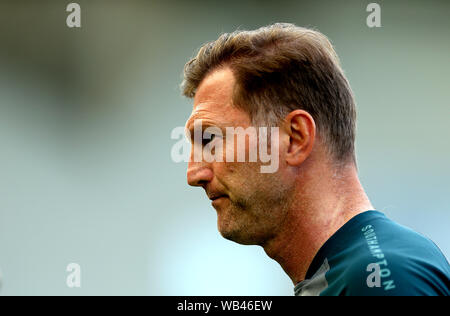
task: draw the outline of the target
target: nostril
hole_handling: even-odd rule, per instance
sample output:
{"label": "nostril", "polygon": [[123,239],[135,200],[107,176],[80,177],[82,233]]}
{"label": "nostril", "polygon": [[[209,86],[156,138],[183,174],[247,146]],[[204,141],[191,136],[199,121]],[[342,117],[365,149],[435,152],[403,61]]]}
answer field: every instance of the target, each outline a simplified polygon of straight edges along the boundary
{"label": "nostril", "polygon": [[194,186],[201,186],[205,184],[206,183],[211,181],[213,177],[213,173],[211,169],[204,167],[195,167],[191,168],[188,168],[187,175],[187,181],[189,185]]}

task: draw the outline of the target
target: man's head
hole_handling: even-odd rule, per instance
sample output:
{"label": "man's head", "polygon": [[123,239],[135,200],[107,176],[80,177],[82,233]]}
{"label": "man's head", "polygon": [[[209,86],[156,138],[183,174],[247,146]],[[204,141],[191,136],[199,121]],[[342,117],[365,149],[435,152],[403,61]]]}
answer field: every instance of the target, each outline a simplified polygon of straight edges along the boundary
{"label": "man's head", "polygon": [[[218,213],[218,228],[224,237],[245,244],[263,244],[275,235],[284,222],[303,171],[313,161],[332,162],[336,167],[354,163],[354,149],[355,107],[351,90],[341,68],[336,54],[325,36],[315,31],[288,24],[276,24],[253,31],[239,31],[221,36],[215,41],[204,45],[195,57],[186,64],[184,73],[183,94],[194,99],[194,108],[186,128],[194,130],[194,120],[201,120],[204,128],[214,126],[224,130],[228,127],[273,126],[279,127],[278,170],[274,173],[260,173],[260,162],[222,162],[190,161],[188,169],[188,184],[196,186],[202,186],[206,191]],[[250,148],[251,140],[247,139],[246,148]],[[193,142],[193,146],[206,145]]]}

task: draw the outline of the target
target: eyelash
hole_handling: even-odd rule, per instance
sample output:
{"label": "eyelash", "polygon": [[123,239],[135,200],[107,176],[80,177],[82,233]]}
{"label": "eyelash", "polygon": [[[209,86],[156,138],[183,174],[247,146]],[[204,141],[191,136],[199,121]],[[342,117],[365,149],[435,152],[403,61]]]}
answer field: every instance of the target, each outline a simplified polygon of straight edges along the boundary
{"label": "eyelash", "polygon": [[[202,146],[206,146],[206,145],[214,140],[217,136],[216,134],[210,133],[203,133],[204,138],[203,136],[202,141]],[[205,135],[209,135],[211,137],[205,137]]]}

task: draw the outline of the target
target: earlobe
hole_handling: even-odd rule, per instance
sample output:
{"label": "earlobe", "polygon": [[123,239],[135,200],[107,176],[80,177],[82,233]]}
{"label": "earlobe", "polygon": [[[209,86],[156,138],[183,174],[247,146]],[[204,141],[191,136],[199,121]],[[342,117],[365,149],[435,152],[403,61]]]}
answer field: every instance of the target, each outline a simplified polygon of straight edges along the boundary
{"label": "earlobe", "polygon": [[286,160],[289,165],[296,166],[301,165],[311,153],[314,144],[316,128],[314,120],[310,114],[303,110],[295,110],[288,114],[285,120],[286,128],[289,138],[289,144],[286,156]]}

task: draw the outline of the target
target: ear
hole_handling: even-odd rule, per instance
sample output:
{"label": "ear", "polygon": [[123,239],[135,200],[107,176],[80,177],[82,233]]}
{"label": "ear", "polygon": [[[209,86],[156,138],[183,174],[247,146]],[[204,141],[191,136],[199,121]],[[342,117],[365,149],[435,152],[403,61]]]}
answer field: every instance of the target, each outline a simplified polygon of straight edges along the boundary
{"label": "ear", "polygon": [[316,130],[315,121],[309,113],[303,110],[295,110],[288,114],[285,119],[285,129],[289,138],[289,145],[286,154],[286,160],[289,165],[296,166],[300,165],[310,154],[314,145]]}

